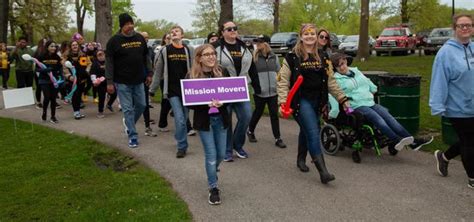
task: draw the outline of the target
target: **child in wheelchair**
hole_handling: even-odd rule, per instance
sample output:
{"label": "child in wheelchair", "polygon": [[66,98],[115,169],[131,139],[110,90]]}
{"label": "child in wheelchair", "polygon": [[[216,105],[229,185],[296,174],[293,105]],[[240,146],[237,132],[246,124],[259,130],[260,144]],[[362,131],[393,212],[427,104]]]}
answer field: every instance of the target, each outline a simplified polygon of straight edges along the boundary
{"label": "child in wheelchair", "polygon": [[[423,145],[429,144],[433,141],[433,137],[427,138],[414,138],[388,111],[385,107],[375,103],[373,94],[377,92],[377,86],[374,84],[355,67],[348,67],[352,61],[352,58],[348,57],[344,54],[340,53],[336,53],[331,56],[331,61],[335,70],[334,77],[341,88],[349,99],[350,104],[356,116],[361,114],[365,120],[377,129],[376,131],[380,131],[384,136],[388,138],[388,143],[389,149],[399,151],[406,147],[416,151],[420,149]],[[332,110],[331,117],[338,116],[338,115],[336,110]],[[357,162],[354,155],[357,155],[360,163],[360,156],[358,156],[358,152],[354,152],[353,157],[354,161]],[[348,114],[349,117],[354,116],[354,114]],[[377,132],[372,132],[373,136],[375,136]],[[338,107],[337,105],[331,108]],[[345,110],[350,112],[351,110]]]}

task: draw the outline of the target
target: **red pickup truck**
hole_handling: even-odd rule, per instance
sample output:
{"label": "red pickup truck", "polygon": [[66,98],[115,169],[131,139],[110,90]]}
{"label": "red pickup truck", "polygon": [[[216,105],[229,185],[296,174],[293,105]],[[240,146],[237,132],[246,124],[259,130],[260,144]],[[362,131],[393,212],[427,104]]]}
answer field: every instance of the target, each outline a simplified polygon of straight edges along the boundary
{"label": "red pickup truck", "polygon": [[410,52],[414,54],[416,46],[416,38],[411,32],[409,28],[404,26],[398,26],[396,27],[388,27],[384,29],[379,37],[377,38],[376,43],[374,48],[377,56],[379,56],[384,53],[391,55],[397,53],[401,53],[406,55]]}

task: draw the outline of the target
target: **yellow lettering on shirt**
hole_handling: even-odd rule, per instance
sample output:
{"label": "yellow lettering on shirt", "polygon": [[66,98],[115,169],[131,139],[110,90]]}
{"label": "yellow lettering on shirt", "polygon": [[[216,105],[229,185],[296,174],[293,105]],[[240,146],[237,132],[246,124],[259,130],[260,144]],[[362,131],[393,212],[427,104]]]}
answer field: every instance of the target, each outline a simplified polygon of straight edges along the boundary
{"label": "yellow lettering on shirt", "polygon": [[302,62],[300,65],[301,69],[317,69],[321,68],[321,63],[317,61],[313,61],[309,62],[310,61],[306,62]]}
{"label": "yellow lettering on shirt", "polygon": [[240,51],[230,51],[231,56],[234,57],[242,57],[242,52]]}
{"label": "yellow lettering on shirt", "polygon": [[124,43],[120,46],[123,48],[140,48],[142,46],[142,42],[138,41],[134,41],[136,42],[130,42]]}
{"label": "yellow lettering on shirt", "polygon": [[171,61],[187,61],[187,56],[184,54],[170,54],[169,56],[168,54],[168,59]]}

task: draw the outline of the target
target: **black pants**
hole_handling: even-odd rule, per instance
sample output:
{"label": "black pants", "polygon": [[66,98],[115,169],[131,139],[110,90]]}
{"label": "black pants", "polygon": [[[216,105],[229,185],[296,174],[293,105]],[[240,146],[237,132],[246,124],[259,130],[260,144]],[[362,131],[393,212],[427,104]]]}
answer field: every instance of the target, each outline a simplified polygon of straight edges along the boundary
{"label": "black pants", "polygon": [[86,83],[85,82],[85,87],[83,91],[83,95],[86,96],[88,95],[88,93],[92,87],[93,86],[92,81],[88,76]]}
{"label": "black pants", "polygon": [[35,97],[37,102],[40,103],[41,101],[41,94],[42,88],[39,83],[39,79],[38,74],[40,73],[35,73],[34,76],[34,81],[36,86],[35,93]]}
{"label": "black pants", "polygon": [[16,70],[16,72],[17,88],[19,88],[32,87],[33,83],[34,73],[33,71],[25,71],[27,72]]}
{"label": "black pants", "polygon": [[[169,99],[167,99],[163,97],[163,92],[164,82],[162,79],[160,82],[160,88],[162,96],[161,105],[160,115],[159,120],[159,128],[164,128],[168,126],[167,116],[171,110],[171,106],[168,100]],[[147,93],[148,95],[148,92]]]}
{"label": "black pants", "polygon": [[82,99],[81,98],[85,87],[85,83],[77,83],[77,88],[73,95],[71,100],[72,100],[73,111],[75,112],[79,112],[80,111],[80,107]]}
{"label": "black pants", "polygon": [[472,117],[470,118],[450,118],[450,122],[451,122],[459,138],[459,142],[448,149],[446,158],[455,157],[452,155],[460,154],[462,161],[464,167],[469,178],[474,179],[474,122],[474,118]]}
{"label": "black pants", "polygon": [[43,114],[45,114],[47,113],[48,105],[51,104],[51,117],[55,117],[57,103],[56,102],[56,98],[58,91],[53,85],[54,84],[40,84],[39,87],[43,93]]}
{"label": "black pants", "polygon": [[0,69],[0,74],[2,78],[2,86],[5,88],[9,87],[8,86],[9,73],[9,69]]}
{"label": "black pants", "polygon": [[278,112],[278,104],[277,100],[278,98],[279,97],[275,96],[264,98],[254,95],[255,109],[252,115],[249,125],[249,131],[253,133],[264,111],[266,105],[268,105],[269,112],[270,116],[272,131],[275,139],[279,139],[280,137],[279,121]]}
{"label": "black pants", "polygon": [[145,96],[145,100],[146,104],[145,109],[143,113],[144,120],[145,126],[146,128],[150,127],[150,115],[149,98],[149,87],[145,84],[144,83]]}
{"label": "black pants", "polygon": [[[104,82],[97,87],[93,87],[96,89],[98,96],[99,100],[98,107],[98,112],[103,112],[104,110],[105,101],[107,92],[107,84]],[[114,94],[108,94],[110,95],[109,100],[107,103],[108,106],[112,106],[117,97],[117,92],[112,93]]]}

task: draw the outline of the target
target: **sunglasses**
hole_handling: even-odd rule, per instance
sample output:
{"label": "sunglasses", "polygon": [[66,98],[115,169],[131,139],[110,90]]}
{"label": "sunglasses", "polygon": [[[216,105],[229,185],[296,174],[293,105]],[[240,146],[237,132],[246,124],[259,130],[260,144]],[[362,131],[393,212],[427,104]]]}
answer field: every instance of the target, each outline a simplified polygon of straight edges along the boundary
{"label": "sunglasses", "polygon": [[329,36],[319,35],[319,39],[324,39],[328,40],[331,38],[327,37]]}
{"label": "sunglasses", "polygon": [[233,31],[237,31],[238,29],[238,27],[236,26],[232,27],[228,27],[223,29],[225,31],[229,32]]}

